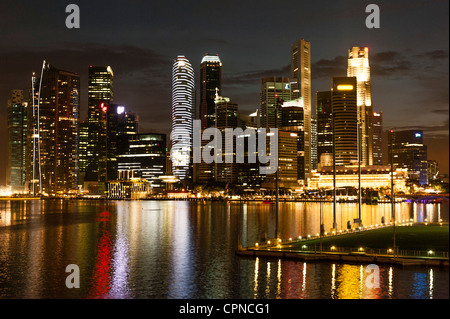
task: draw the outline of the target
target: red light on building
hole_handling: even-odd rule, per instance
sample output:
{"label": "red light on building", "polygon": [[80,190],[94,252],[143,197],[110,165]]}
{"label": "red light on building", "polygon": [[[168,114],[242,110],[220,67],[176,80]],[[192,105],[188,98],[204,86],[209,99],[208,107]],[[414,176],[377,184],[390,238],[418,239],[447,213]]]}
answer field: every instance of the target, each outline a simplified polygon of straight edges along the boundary
{"label": "red light on building", "polygon": [[106,107],[104,103],[101,103],[101,108],[103,112],[106,112],[107,110],[107,105]]}

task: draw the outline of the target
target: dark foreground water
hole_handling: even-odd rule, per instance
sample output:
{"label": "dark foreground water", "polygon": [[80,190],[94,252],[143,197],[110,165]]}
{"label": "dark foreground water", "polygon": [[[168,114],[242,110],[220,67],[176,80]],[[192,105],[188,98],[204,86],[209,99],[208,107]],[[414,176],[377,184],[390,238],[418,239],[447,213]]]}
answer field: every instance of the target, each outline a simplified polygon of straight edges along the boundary
{"label": "dark foreground water", "polygon": [[[234,254],[238,241],[245,245],[274,235],[275,221],[273,206],[261,203],[239,203],[167,201],[93,201],[48,200],[44,201],[0,201],[0,298],[198,298],[202,299],[255,298],[271,299],[280,298],[353,298],[449,298],[449,271],[437,268],[398,268],[380,265],[380,288],[370,287],[367,283],[366,265],[322,263],[308,263],[284,260],[253,259],[238,257]],[[283,238],[303,236],[319,232],[320,211],[327,230],[332,226],[332,204],[306,203],[282,203],[280,207],[279,229]],[[448,204],[423,204],[403,203],[396,206],[397,220],[436,221],[440,219],[448,221]],[[388,220],[390,204],[363,206],[363,225],[380,223],[382,215]],[[346,227],[346,221],[358,217],[358,206],[353,204],[341,204],[337,209],[338,227]],[[80,270],[80,289],[66,288],[66,267],[70,264],[77,264]]]}

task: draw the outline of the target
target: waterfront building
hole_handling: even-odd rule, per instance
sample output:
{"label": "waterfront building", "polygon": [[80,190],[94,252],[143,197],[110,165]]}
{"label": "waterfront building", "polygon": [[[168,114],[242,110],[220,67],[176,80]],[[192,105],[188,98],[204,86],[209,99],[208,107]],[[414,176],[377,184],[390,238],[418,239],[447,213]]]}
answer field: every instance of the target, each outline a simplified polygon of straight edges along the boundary
{"label": "waterfront building", "polygon": [[310,43],[302,38],[291,45],[291,79],[292,100],[302,98],[304,111],[304,143],[303,149],[304,155],[304,173],[303,173],[305,180],[308,178],[312,168],[312,153],[311,146],[312,148],[311,125],[311,75],[311,47]]}
{"label": "waterfront building", "polygon": [[393,163],[396,168],[403,168],[408,170],[409,178],[411,182],[423,185],[428,184],[427,157],[427,146],[423,144],[423,130],[405,130],[403,131],[391,131],[389,135],[388,145],[390,150],[392,146],[393,156]]}
{"label": "waterfront building", "polygon": [[201,61],[200,72],[200,112],[201,128],[204,129],[215,126],[215,103],[216,89],[218,89],[218,94],[221,95],[222,85],[222,63],[218,55],[214,55],[206,54]]}
{"label": "waterfront building", "polygon": [[172,131],[170,136],[171,144],[171,151],[172,173],[181,180],[192,177],[191,164],[191,160],[192,156],[191,151],[192,147],[193,127],[194,111],[195,107],[194,102],[195,92],[194,71],[188,59],[183,56],[178,56],[173,65],[172,72]]}
{"label": "waterfront building", "polygon": [[336,166],[354,165],[358,160],[358,124],[356,84],[356,77],[334,77],[332,85],[332,110],[334,118],[334,132]]}
{"label": "waterfront building", "polygon": [[8,139],[7,152],[8,156],[7,161],[7,185],[11,187],[11,192],[19,192],[21,193],[25,191],[26,175],[26,161],[27,155],[26,150],[27,144],[27,113],[28,103],[24,100],[23,90],[12,90],[10,98],[8,101],[8,115],[7,119],[8,131]]}
{"label": "waterfront building", "polygon": [[[297,166],[298,160],[298,133],[290,131],[278,130],[278,172],[279,186],[280,188],[291,189],[299,188],[298,177],[298,170]],[[272,189],[276,189],[276,174],[270,174],[265,177],[265,181],[261,184],[265,188]],[[270,146],[269,135],[274,133],[267,133],[267,149],[268,155]]]}
{"label": "waterfront building", "polygon": [[280,109],[281,117],[281,126],[278,126],[280,130],[289,132],[294,133],[297,139],[297,147],[296,151],[297,157],[296,162],[297,160],[297,180],[302,184],[306,183],[305,166],[305,145],[304,141],[305,137],[304,126],[304,106],[302,98],[297,98],[299,99],[283,102]]}
{"label": "waterfront building", "polygon": [[[33,103],[35,110],[29,110],[35,115],[28,118],[29,127],[34,129],[33,133],[28,135],[29,139],[37,138],[39,146],[38,152],[31,151],[34,155],[29,157],[30,164],[26,167],[31,171],[26,174],[31,178],[27,182],[31,184],[40,183],[35,192],[50,195],[57,195],[76,191],[78,187],[78,153],[79,139],[78,132],[79,124],[80,78],[78,74],[58,69],[44,61],[43,67],[40,79],[34,78],[33,86],[35,91],[32,97],[37,95],[41,99]],[[28,145],[34,144],[29,141]],[[35,171],[34,175],[31,170]],[[31,180],[32,176],[36,177]]]}
{"label": "waterfront building", "polygon": [[357,101],[358,123],[361,127],[361,163],[364,165],[373,165],[372,135],[373,133],[371,120],[373,113],[371,90],[370,70],[369,59],[369,51],[368,47],[353,47],[348,50],[348,60],[347,77],[356,77],[357,81]]}
{"label": "waterfront building", "polygon": [[163,184],[160,177],[166,175],[166,165],[167,143],[166,135],[157,133],[142,133],[138,134],[129,135],[126,152],[117,155],[118,179],[121,181],[129,181],[136,178],[146,180],[150,183],[152,188],[162,188]]}
{"label": "waterfront building", "polygon": [[88,137],[88,144],[86,148],[86,166],[85,181],[100,183],[100,189],[105,189],[104,184],[107,180],[107,147],[106,143],[107,125],[107,120],[106,116],[107,106],[113,104],[113,80],[114,74],[111,66],[89,66],[88,91],[88,111],[87,115]]}
{"label": "waterfront building", "polygon": [[[387,189],[391,187],[391,181],[390,166],[361,166],[361,188],[374,189],[374,190]],[[359,182],[358,165],[336,166],[336,188],[352,188],[357,189],[359,186]],[[334,177],[333,170],[333,166],[325,166],[318,169],[308,181],[308,189],[313,190],[329,190],[333,189],[333,181]],[[394,171],[394,185],[396,193],[399,192],[408,192],[407,182],[408,178],[408,170],[399,168]]]}

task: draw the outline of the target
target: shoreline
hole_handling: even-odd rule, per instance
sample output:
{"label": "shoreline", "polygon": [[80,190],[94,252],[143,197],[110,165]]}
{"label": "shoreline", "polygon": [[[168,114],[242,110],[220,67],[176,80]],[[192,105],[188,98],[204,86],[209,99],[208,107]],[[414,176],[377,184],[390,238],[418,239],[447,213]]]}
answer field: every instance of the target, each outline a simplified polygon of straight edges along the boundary
{"label": "shoreline", "polygon": [[268,258],[298,260],[308,262],[330,262],[366,264],[382,264],[400,267],[412,267],[410,266],[432,267],[449,268],[449,260],[444,258],[418,257],[407,257],[397,256],[397,257],[381,255],[358,254],[344,253],[332,253],[324,252],[320,253],[310,252],[309,253],[305,252],[281,250],[261,249],[250,249],[240,248],[236,250],[235,254],[242,257],[257,258]]}

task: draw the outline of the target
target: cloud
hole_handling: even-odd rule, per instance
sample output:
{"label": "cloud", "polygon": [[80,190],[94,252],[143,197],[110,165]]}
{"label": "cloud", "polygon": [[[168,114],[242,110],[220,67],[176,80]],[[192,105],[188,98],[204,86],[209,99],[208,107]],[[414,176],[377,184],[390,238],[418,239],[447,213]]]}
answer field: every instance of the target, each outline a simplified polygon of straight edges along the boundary
{"label": "cloud", "polygon": [[223,79],[224,83],[228,83],[231,85],[254,84],[260,84],[262,79],[266,77],[276,76],[279,77],[289,77],[291,69],[289,64],[277,69],[259,70],[230,74],[224,74]]}
{"label": "cloud", "polygon": [[316,62],[311,62],[311,75],[312,79],[326,78],[330,79],[336,76],[346,76],[347,72],[347,57],[343,56],[337,56],[332,59],[322,59]]}

